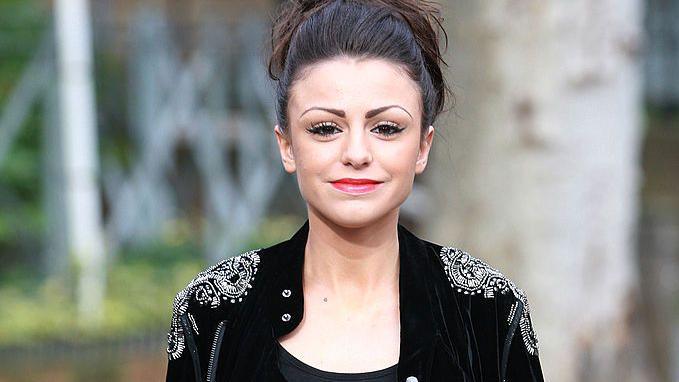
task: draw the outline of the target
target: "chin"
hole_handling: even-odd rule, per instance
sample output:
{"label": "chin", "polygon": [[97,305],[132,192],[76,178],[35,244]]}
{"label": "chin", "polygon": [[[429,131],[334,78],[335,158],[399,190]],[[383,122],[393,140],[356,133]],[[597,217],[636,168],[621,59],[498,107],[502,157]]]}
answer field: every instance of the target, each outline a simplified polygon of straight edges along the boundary
{"label": "chin", "polygon": [[326,220],[330,223],[345,228],[360,228],[374,224],[383,218],[389,212],[377,207],[374,202],[369,205],[357,203],[352,206],[343,206],[339,203],[324,204],[324,208],[315,208],[311,206],[322,219]]}

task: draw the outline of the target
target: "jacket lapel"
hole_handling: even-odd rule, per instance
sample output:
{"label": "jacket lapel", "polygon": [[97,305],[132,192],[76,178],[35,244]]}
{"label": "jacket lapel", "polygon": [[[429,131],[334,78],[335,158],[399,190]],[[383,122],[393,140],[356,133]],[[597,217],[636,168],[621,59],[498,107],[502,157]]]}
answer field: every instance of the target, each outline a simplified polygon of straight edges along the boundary
{"label": "jacket lapel", "polygon": [[429,361],[433,353],[434,338],[437,332],[436,325],[433,315],[431,297],[428,284],[431,279],[426,256],[426,249],[423,242],[399,223],[398,228],[399,252],[399,302],[401,331],[399,364],[398,368],[399,382],[409,377],[416,377],[420,381],[424,381],[428,373]]}
{"label": "jacket lapel", "polygon": [[304,252],[307,240],[310,222],[306,221],[289,240],[279,244],[275,250],[275,270],[276,274],[266,289],[266,304],[268,308],[268,315],[274,340],[279,338],[289,333],[297,327],[302,318],[304,310],[304,303],[302,283],[304,256]]}

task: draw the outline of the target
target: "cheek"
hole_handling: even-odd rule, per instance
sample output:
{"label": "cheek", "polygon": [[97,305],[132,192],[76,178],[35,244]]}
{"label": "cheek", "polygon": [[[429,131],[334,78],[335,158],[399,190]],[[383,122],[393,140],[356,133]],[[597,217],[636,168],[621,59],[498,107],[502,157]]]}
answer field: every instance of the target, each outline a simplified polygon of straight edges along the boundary
{"label": "cheek", "polygon": [[299,145],[298,149],[295,154],[295,162],[299,172],[310,175],[315,174],[323,174],[334,161],[337,161],[334,148],[328,145],[319,145],[318,143],[306,142]]}
{"label": "cheek", "polygon": [[323,189],[323,183],[329,181],[329,177],[336,173],[332,171],[338,160],[336,156],[336,150],[328,144],[319,144],[316,142],[300,142],[298,149],[295,153],[296,174],[298,185],[303,197],[307,200],[311,199]]}
{"label": "cheek", "polygon": [[389,171],[392,175],[401,177],[406,176],[410,176],[415,173],[418,148],[411,144],[404,144],[402,145],[385,145],[379,149],[380,161],[383,167]]}

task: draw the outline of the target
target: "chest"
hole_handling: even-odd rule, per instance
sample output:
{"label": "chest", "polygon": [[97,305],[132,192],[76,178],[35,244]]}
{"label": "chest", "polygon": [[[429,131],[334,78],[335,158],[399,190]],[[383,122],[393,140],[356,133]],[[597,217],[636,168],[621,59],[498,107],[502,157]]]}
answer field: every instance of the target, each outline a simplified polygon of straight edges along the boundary
{"label": "chest", "polygon": [[400,327],[398,299],[386,297],[377,303],[359,308],[351,309],[322,297],[310,296],[305,299],[304,314],[300,323],[293,331],[278,339],[282,346],[297,358],[307,364],[322,370],[353,373],[377,370],[397,364],[399,356]]}

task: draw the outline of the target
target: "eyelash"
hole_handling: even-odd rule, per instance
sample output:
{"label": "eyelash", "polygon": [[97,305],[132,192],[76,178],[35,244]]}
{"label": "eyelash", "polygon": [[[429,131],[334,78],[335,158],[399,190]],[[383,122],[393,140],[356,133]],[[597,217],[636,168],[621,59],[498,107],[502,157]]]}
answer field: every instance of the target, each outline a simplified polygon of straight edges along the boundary
{"label": "eyelash", "polygon": [[[325,137],[333,134],[330,132],[324,132],[323,128],[328,127],[336,129],[339,127],[335,123],[329,122],[322,122],[317,124],[316,124],[307,129],[307,131],[313,134],[319,135]],[[387,133],[380,133],[381,135],[386,136],[390,136],[395,135],[399,133],[404,130],[404,128],[400,128],[398,124],[388,121],[384,121],[376,125],[375,128],[386,126],[391,128],[391,132]]]}

